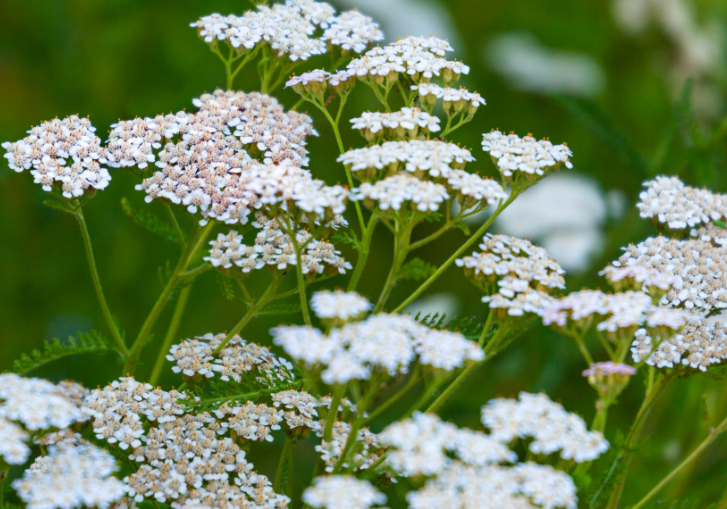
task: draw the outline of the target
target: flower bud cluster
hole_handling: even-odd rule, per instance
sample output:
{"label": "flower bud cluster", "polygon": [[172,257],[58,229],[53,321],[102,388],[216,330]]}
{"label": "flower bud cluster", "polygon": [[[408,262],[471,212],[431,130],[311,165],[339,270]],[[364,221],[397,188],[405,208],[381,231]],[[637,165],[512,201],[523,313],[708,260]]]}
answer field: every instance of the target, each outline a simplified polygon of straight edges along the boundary
{"label": "flower bud cluster", "polygon": [[630,290],[641,291],[647,293],[657,301],[671,289],[681,290],[681,279],[673,275],[639,265],[615,266],[611,265],[602,270],[598,275],[604,275],[611,285],[616,291]]}
{"label": "flower bud cluster", "polygon": [[573,168],[570,159],[572,153],[566,144],[554,145],[546,139],[538,141],[529,134],[522,138],[513,133],[506,135],[497,130],[483,135],[482,147],[484,151],[488,152],[506,182],[515,184],[519,184],[521,178],[528,182],[539,179],[564,165],[568,168]]}
{"label": "flower bud cluster", "polygon": [[[285,4],[275,4],[270,7],[260,4],[256,10],[248,11],[241,16],[214,14],[202,17],[189,26],[198,28],[198,34],[206,42],[213,46],[219,41],[225,41],[240,53],[250,50],[259,44],[267,44],[280,57],[288,57],[290,61],[307,60],[310,56],[326,53],[326,44],[341,47],[342,51],[362,53],[372,42],[383,39],[383,34],[372,19],[355,11],[348,11],[336,16],[334,8],[325,3],[314,2],[309,0],[287,0]],[[320,37],[312,36],[319,27],[325,29]]]}
{"label": "flower bud cluster", "polygon": [[292,372],[293,368],[289,362],[272,354],[268,348],[247,342],[237,335],[233,336],[215,358],[212,354],[215,350],[225,339],[225,334],[208,334],[191,339],[187,339],[178,344],[172,346],[166,358],[176,364],[172,369],[176,373],[181,373],[186,377],[198,378],[213,378],[216,372],[224,382],[232,380],[238,383],[246,376],[254,376],[256,380],[271,385],[282,382],[290,382],[295,378]]}
{"label": "flower bud cluster", "polygon": [[680,333],[665,338],[655,345],[652,336],[644,329],[637,330],[631,349],[632,355],[635,362],[640,362],[646,358],[646,364],[660,368],[672,368],[680,365],[687,366],[705,372],[710,365],[724,362],[727,357],[727,328],[723,322],[719,321],[711,325],[705,318],[699,318],[690,321]]}
{"label": "flower bud cluster", "polygon": [[416,107],[405,107],[398,111],[392,112],[365,112],[359,117],[350,119],[353,129],[358,129],[367,142],[371,143],[380,141],[385,137],[390,137],[396,139],[414,139],[422,135],[440,131],[440,119]]}
{"label": "flower bud cluster", "polygon": [[59,188],[63,196],[68,199],[80,197],[88,190],[102,190],[109,184],[111,177],[107,169],[100,166],[104,159],[105,151],[89,120],[73,115],[62,120],[56,119],[42,123],[28,131],[28,136],[14,143],[6,142],[2,144],[9,167],[18,173],[28,169],[34,178],[34,182],[41,185],[44,191],[51,192],[55,186]]}
{"label": "flower bud cluster", "polygon": [[74,423],[88,420],[87,410],[83,405],[82,400],[85,390],[80,386],[71,382],[66,382],[56,385],[45,380],[34,378],[24,378],[12,373],[0,374],[0,460],[12,465],[25,463],[31,453],[27,443],[31,434],[36,435],[45,430],[64,429]]}
{"label": "flower bud cluster", "polygon": [[294,390],[288,390],[272,394],[272,401],[275,408],[283,407],[284,411],[282,416],[288,428],[288,432],[294,432],[297,428],[300,433],[306,430],[320,430],[321,425],[316,410],[321,404],[316,398],[307,393]]}
{"label": "flower bud cluster", "polygon": [[154,151],[162,148],[162,142],[172,140],[180,131],[180,126],[184,127],[194,117],[184,112],[179,112],[175,115],[159,115],[154,118],[137,118],[112,124],[104,155],[103,162],[114,168],[129,167],[137,167],[143,170],[150,164],[156,162],[156,155]]}
{"label": "flower bud cluster", "polygon": [[401,78],[413,83],[427,82],[432,79],[440,78],[445,86],[457,81],[461,75],[469,73],[469,67],[458,61],[450,61],[444,58],[445,51],[454,51],[447,41],[432,37],[407,37],[398,40],[384,47],[376,47],[368,51],[362,57],[352,60],[346,68],[361,79],[380,85],[390,85]]}
{"label": "flower bud cluster", "polygon": [[702,223],[706,224],[712,221],[727,218],[727,203],[723,195],[716,194],[706,189],[700,189],[687,186],[677,177],[666,177],[660,176],[654,180],[645,182],[646,190],[639,194],[640,201],[637,205],[641,217],[651,219],[674,230],[681,230],[697,226]]}
{"label": "flower bud cluster", "polygon": [[457,266],[464,268],[466,276],[487,294],[481,300],[488,303],[490,308],[503,310],[508,316],[520,316],[527,312],[542,315],[544,306],[552,300],[548,293],[556,289],[565,287],[564,270],[548,256],[545,249],[533,245],[527,240],[500,234],[496,235],[486,234],[480,247],[482,252],[456,260]]}
{"label": "flower bud cluster", "polygon": [[409,365],[418,358],[419,363],[437,369],[452,370],[469,361],[481,361],[485,356],[477,344],[466,339],[460,334],[443,330],[433,330],[404,315],[377,314],[359,322],[353,322],[332,330],[327,336],[316,329],[305,326],[280,326],[271,330],[275,344],[280,346],[294,359],[312,368],[322,368],[321,377],[326,384],[341,384],[353,379],[369,379],[373,371],[385,373],[392,376],[407,372]]}
{"label": "flower bud cluster", "polygon": [[636,375],[636,369],[625,364],[608,361],[606,362],[598,362],[590,365],[588,369],[583,371],[582,375],[588,379],[589,384],[597,390],[600,401],[612,402],[625,388],[628,384],[631,376]]}

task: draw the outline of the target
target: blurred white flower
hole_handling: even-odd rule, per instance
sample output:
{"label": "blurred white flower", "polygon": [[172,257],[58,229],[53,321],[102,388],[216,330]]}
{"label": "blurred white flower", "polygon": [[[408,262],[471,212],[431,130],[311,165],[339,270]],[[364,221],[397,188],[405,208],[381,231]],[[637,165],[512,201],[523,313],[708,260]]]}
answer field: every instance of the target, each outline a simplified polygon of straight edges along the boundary
{"label": "blurred white flower", "polygon": [[385,41],[392,41],[397,37],[402,37],[407,35],[418,36],[436,35],[442,39],[448,39],[454,48],[464,48],[459,32],[450,13],[442,2],[435,0],[431,1],[413,0],[341,0],[339,4],[348,8],[365,7],[366,13],[374,18],[380,24],[385,36]]}
{"label": "blurred white flower", "polygon": [[405,309],[405,312],[413,316],[420,312],[420,318],[437,313],[441,315],[445,314],[451,318],[459,312],[461,305],[459,300],[455,294],[447,292],[441,292],[416,300]]}
{"label": "blurred white flower", "polygon": [[725,106],[724,96],[712,81],[719,80],[725,70],[725,46],[727,29],[717,16],[710,16],[710,12],[698,13],[694,2],[687,0],[613,0],[613,17],[618,27],[627,35],[638,36],[646,32],[648,28],[653,27],[664,35],[669,42],[670,48],[664,48],[657,57],[663,62],[663,53],[670,55],[665,77],[674,96],[681,94],[686,78],[695,79],[692,99],[694,110],[706,116],[718,116]]}
{"label": "blurred white flower", "polygon": [[584,270],[593,254],[599,250],[602,244],[602,226],[609,213],[616,216],[620,211],[609,211],[609,202],[618,203],[617,199],[607,200],[595,182],[585,178],[565,173],[557,173],[542,181],[519,197],[497,220],[495,225],[498,230],[517,237],[530,238],[541,244],[548,252],[568,272]]}
{"label": "blurred white flower", "polygon": [[532,35],[526,32],[510,32],[493,37],[485,47],[485,59],[492,69],[512,83],[515,88],[526,91],[545,94],[565,94],[586,97],[594,97],[599,95],[605,87],[605,73],[599,64],[591,57],[583,53],[568,51],[554,50],[544,46]]}

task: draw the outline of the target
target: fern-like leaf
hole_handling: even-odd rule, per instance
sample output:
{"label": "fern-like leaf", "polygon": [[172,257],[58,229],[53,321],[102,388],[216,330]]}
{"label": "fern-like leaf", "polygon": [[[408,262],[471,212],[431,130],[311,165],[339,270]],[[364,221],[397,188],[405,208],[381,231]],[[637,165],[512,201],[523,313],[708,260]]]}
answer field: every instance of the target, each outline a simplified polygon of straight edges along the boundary
{"label": "fern-like leaf", "polygon": [[354,233],[348,230],[341,230],[330,238],[331,242],[338,245],[350,245],[359,252],[361,246],[360,242]]}
{"label": "fern-like leaf", "polygon": [[76,214],[76,210],[69,205],[60,201],[52,199],[47,199],[43,201],[44,205],[49,208],[74,215]]}
{"label": "fern-like leaf", "polygon": [[436,272],[436,267],[430,263],[426,262],[419,258],[414,258],[402,266],[399,271],[398,277],[401,279],[415,281],[426,279]]}
{"label": "fern-like leaf", "polygon": [[124,212],[139,226],[165,239],[177,243],[181,242],[174,227],[154,214],[143,210],[134,210],[129,202],[126,198],[122,198],[121,203]]}
{"label": "fern-like leaf", "polygon": [[230,301],[235,299],[235,294],[234,289],[232,285],[232,280],[221,273],[222,272],[217,271],[216,272],[218,276],[218,281],[222,294],[225,296],[226,300]]}
{"label": "fern-like leaf", "polygon": [[77,337],[69,337],[67,342],[63,342],[56,338],[46,342],[41,350],[33,350],[30,355],[24,354],[17,360],[13,364],[12,371],[21,374],[25,373],[40,366],[71,355],[94,353],[114,352],[118,352],[114,343],[104,337],[96,331],[92,331],[88,333],[79,333]]}
{"label": "fern-like leaf", "polygon": [[198,411],[211,411],[217,409],[224,403],[232,403],[237,402],[244,403],[249,401],[255,402],[268,395],[287,390],[293,389],[298,390],[304,385],[302,379],[291,379],[286,382],[276,381],[276,383],[264,382],[251,373],[249,377],[243,377],[239,383],[229,382],[213,379],[208,387],[203,391],[197,389],[196,394],[199,400],[189,400],[188,405]]}
{"label": "fern-like leaf", "polygon": [[256,315],[279,314],[292,314],[297,313],[301,311],[301,307],[299,302],[297,303],[270,303],[257,312]]}

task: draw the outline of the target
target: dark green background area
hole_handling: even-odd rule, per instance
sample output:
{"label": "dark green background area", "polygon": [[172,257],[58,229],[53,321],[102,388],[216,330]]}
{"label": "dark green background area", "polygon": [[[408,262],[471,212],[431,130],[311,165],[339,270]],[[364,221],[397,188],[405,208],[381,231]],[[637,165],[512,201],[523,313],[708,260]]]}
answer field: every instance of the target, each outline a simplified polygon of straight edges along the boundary
{"label": "dark green background area", "polygon": [[[446,0],[464,44],[456,53],[472,70],[462,83],[488,100],[470,125],[454,134],[454,140],[470,147],[478,161],[468,169],[495,176],[495,169],[479,148],[482,133],[495,128],[568,142],[574,153],[575,171],[598,181],[603,190],[620,189],[629,200],[623,221],[606,224],[606,248],[587,273],[594,275],[625,246],[655,232],[639,218],[634,206],[642,181],[653,175],[653,156],[660,147],[668,149],[656,170],[725,191],[724,141],[694,155],[691,121],[676,123],[678,108],[658,69],[658,57],[674,50],[656,31],[637,38],[626,38],[613,23],[608,1],[556,0],[490,1]],[[242,13],[250,4],[229,1],[29,0],[0,2],[0,141],[21,139],[30,127],[55,116],[88,115],[104,140],[110,124],[120,119],[193,109],[191,99],[224,84],[224,68],[188,23],[210,12]],[[13,173],[2,159],[0,173],[0,370],[9,368],[14,359],[52,337],[64,337],[95,328],[107,332],[94,292],[75,219],[41,205],[46,195],[26,174]],[[112,169],[113,182],[86,206],[86,215],[109,305],[128,336],[133,337],[161,290],[158,268],[177,258],[177,247],[139,228],[122,212],[121,197],[146,210],[160,211],[159,203],[145,205],[132,174]],[[444,417],[462,425],[477,425],[480,406],[492,397],[542,390],[588,420],[592,419],[594,393],[579,373],[586,366],[572,343],[537,324],[510,348],[471,377],[441,410]],[[583,52],[593,57],[606,71],[606,89],[595,102],[519,93],[484,65],[483,48],[491,37],[514,30],[529,31],[548,47]],[[654,410],[645,431],[650,437],[627,485],[626,500],[636,500],[680,459],[679,449],[689,452],[706,432],[703,407],[725,409],[725,383],[696,376],[673,384]],[[244,312],[241,301],[226,301],[212,272],[198,278],[180,328],[179,338],[230,329]],[[712,446],[689,476],[677,480],[667,493],[671,499],[687,495],[709,503],[722,497],[727,456],[723,439]],[[102,384],[120,375],[121,366],[113,357],[72,357],[31,373],[56,380],[69,377],[91,385]],[[335,162],[338,152],[329,127],[320,115],[306,106],[322,136],[310,140],[311,170],[330,184],[344,180],[343,168]],[[374,299],[388,272],[392,242],[381,227],[359,290]],[[462,301],[462,313],[482,318],[485,312],[479,293],[454,266],[431,289],[456,293]],[[608,439],[619,429],[625,432],[638,407],[643,390],[641,377],[637,377],[609,416]],[[298,320],[296,314],[258,318],[244,330],[245,339],[270,345],[269,328],[277,323]],[[464,235],[457,230],[419,255],[434,264],[445,260]],[[150,372],[172,308],[169,304],[157,324],[155,337],[145,351],[139,378]],[[348,117],[377,106],[369,90],[359,85],[349,102]],[[727,19],[727,8],[718,0],[698,2],[702,15]],[[568,291],[606,284],[596,276],[568,278]],[[254,66],[236,80],[236,88],[248,91],[258,87]],[[396,288],[389,303],[399,302],[416,286],[410,282]],[[345,146],[362,146],[361,137],[343,126]],[[288,108],[298,100],[294,93],[285,90],[277,95]],[[162,381],[167,387],[178,382],[169,369]],[[260,470],[270,473],[272,459],[260,459]],[[712,129],[708,122],[695,126],[703,133]],[[355,261],[355,254],[344,247],[344,255]],[[344,277],[332,281],[343,286]]]}

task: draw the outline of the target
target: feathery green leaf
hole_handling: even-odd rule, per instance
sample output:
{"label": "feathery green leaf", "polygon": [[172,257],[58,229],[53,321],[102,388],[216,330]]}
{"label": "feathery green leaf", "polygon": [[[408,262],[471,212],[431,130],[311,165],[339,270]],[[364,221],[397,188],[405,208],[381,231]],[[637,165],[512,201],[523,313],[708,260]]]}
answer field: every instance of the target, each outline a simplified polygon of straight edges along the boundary
{"label": "feathery green leaf", "polygon": [[24,354],[17,360],[13,364],[12,371],[20,374],[25,373],[40,366],[71,355],[105,352],[118,352],[114,343],[104,337],[96,331],[92,331],[87,333],[79,333],[77,338],[69,337],[67,341],[63,342],[56,338],[49,341],[46,341],[42,350],[33,350],[30,355]]}
{"label": "feathery green leaf", "polygon": [[139,226],[165,239],[177,243],[181,242],[173,226],[156,215],[147,211],[141,210],[134,210],[130,204],[127,198],[122,198],[121,203],[124,212]]}
{"label": "feathery green leaf", "polygon": [[406,263],[400,268],[398,278],[400,279],[416,281],[426,279],[436,272],[436,267],[430,263],[426,262],[419,258],[414,258]]}

